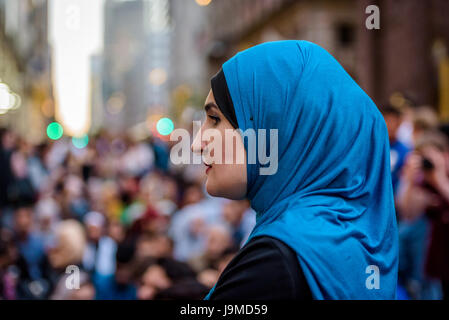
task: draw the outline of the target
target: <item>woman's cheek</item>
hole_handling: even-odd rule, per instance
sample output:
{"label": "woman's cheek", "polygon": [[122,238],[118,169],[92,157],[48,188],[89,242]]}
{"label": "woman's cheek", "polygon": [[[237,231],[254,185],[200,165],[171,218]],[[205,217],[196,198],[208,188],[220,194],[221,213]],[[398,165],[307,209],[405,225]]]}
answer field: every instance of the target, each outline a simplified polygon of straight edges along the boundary
{"label": "woman's cheek", "polygon": [[246,169],[245,165],[227,164],[229,165],[216,165],[209,173],[206,188],[209,194],[214,196],[223,197],[231,199],[240,199],[244,198],[246,191]]}
{"label": "woman's cheek", "polygon": [[206,191],[212,196],[220,197],[221,196],[226,196],[228,190],[226,186],[227,184],[227,177],[226,166],[220,165],[215,163],[212,168],[208,173],[206,184]]}

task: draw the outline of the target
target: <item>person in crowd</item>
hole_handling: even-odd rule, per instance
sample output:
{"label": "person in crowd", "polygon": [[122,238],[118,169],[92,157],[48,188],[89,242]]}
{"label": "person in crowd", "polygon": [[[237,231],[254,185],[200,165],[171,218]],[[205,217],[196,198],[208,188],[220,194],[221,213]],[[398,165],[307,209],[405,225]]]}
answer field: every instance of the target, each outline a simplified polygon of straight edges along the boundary
{"label": "person in crowd", "polygon": [[12,232],[5,228],[0,228],[0,300],[13,300],[17,298],[16,288],[17,286],[17,276],[15,268],[15,264],[17,260],[17,249],[14,243],[13,236]]}
{"label": "person in crowd", "polygon": [[401,117],[402,119],[401,123],[396,133],[396,139],[406,146],[407,148],[412,149],[413,147],[413,119],[414,111],[417,106],[415,97],[413,97],[413,94],[400,92],[394,92],[390,97],[389,101],[390,101],[389,105],[401,111],[402,115]]}
{"label": "person in crowd", "polygon": [[216,225],[212,225],[207,228],[206,243],[206,248],[204,252],[200,255],[193,258],[188,261],[189,265],[198,273],[208,269],[218,269],[218,262],[226,250],[231,247],[237,245],[233,241],[230,228],[225,225],[220,224]]}
{"label": "person in crowd", "polygon": [[223,217],[231,229],[232,233],[233,242],[238,246],[242,246],[249,236],[251,232],[255,225],[255,213],[250,207],[250,203],[246,200],[242,200],[238,201],[230,201],[224,205],[223,210]]}
{"label": "person in crowd", "polygon": [[186,299],[200,299],[207,293],[208,288],[198,282],[195,278],[195,272],[185,263],[177,261],[171,258],[152,258],[150,257],[142,261],[137,272],[138,279],[138,298],[141,300],[163,300]]}
{"label": "person in crowd", "polygon": [[148,233],[148,232],[140,235],[137,241],[136,248],[136,259],[143,259],[149,257],[154,257],[158,258],[167,257],[173,257],[173,242],[166,234],[161,232],[157,233]]}
{"label": "person in crowd", "polygon": [[115,273],[111,275],[102,276],[98,276],[93,279],[95,287],[96,295],[96,300],[135,300],[137,297],[137,289],[132,279],[135,258],[135,243],[126,240],[118,245],[116,253],[116,262]]}
{"label": "person in crowd", "polygon": [[224,250],[220,257],[215,260],[213,267],[208,268],[198,272],[197,276],[197,280],[204,285],[210,289],[211,289],[218,280],[221,274],[226,267],[235,256],[239,248],[235,246],[230,246],[225,250]]}
{"label": "person in crowd", "polygon": [[30,205],[25,204],[18,207],[14,213],[14,236],[19,255],[17,265],[19,272],[19,281],[17,291],[17,295],[19,299],[43,299],[48,297],[52,289],[50,277],[51,269],[45,249],[44,242],[42,238],[34,227],[34,208]]}
{"label": "person in crowd", "polygon": [[421,135],[416,144],[416,150],[407,160],[404,176],[404,185],[400,199],[400,207],[403,218],[409,220],[418,219],[424,213],[430,221],[430,239],[423,266],[426,275],[440,281],[444,299],[449,299],[448,289],[449,269],[449,167],[449,145],[445,136],[441,132],[431,131]]}
{"label": "person in crowd", "polygon": [[[12,131],[1,128],[0,131],[0,165],[2,169],[2,173],[0,176],[0,210],[2,210],[2,218],[5,218],[3,212],[9,204],[8,193],[8,188],[11,183],[13,179],[13,173],[11,167],[11,155],[14,149],[16,143],[16,139],[14,134]],[[2,220],[2,224],[6,223]]]}
{"label": "person in crowd", "polygon": [[412,135],[414,144],[419,140],[422,135],[430,131],[438,130],[439,123],[438,116],[434,108],[427,105],[417,107],[413,111],[412,119],[413,127],[413,133]]}
{"label": "person in crowd", "polygon": [[9,201],[13,204],[19,205],[22,203],[34,203],[37,199],[37,194],[34,188],[29,175],[29,170],[26,156],[22,150],[19,149],[14,151],[11,155],[10,163],[13,176],[13,180],[11,182],[8,186],[7,193]]}
{"label": "person in crowd", "polygon": [[35,207],[36,217],[37,230],[43,240],[46,250],[54,245],[55,238],[55,228],[57,224],[60,220],[60,207],[58,203],[51,197],[42,197],[37,203]]}
{"label": "person in crowd", "polygon": [[81,223],[73,219],[68,219],[58,223],[55,232],[55,244],[49,251],[49,259],[53,270],[51,278],[54,284],[54,289],[49,299],[56,300],[69,300],[84,299],[88,300],[94,298],[95,291],[89,275],[82,267],[82,260],[87,241],[85,231]]}
{"label": "person in crowd", "polygon": [[[168,231],[169,236],[173,239],[174,245],[174,258],[178,260],[186,262],[190,259],[200,254],[205,250],[206,240],[206,235],[207,227],[213,224],[220,223],[225,223],[222,214],[222,209],[224,201],[205,197],[200,186],[194,184],[187,188],[182,201],[184,205],[181,209],[174,213]],[[195,199],[193,200],[185,200],[187,199]],[[194,197],[191,196],[194,192]]]}
{"label": "person in crowd", "polygon": [[84,218],[84,224],[86,228],[88,241],[83,256],[83,268],[93,275],[96,276],[108,276],[114,274],[115,270],[115,256],[117,248],[116,242],[106,234],[107,221],[103,214],[91,210]]}
{"label": "person in crowd", "polygon": [[[403,188],[400,185],[396,193],[396,200],[398,217],[399,249],[400,254],[399,265],[399,285],[405,287],[409,297],[413,299],[439,299],[441,296],[441,291],[438,283],[425,275],[423,267],[428,248],[428,240],[431,230],[430,222],[427,215],[422,212],[418,215],[413,213],[421,207],[419,206],[411,210],[409,214],[409,207],[404,203],[403,191],[408,189],[407,187]],[[411,114],[412,132],[412,148],[423,135],[438,129],[438,118],[436,113],[432,107],[427,106],[414,107]],[[408,174],[401,174],[400,179],[401,183],[408,185]],[[422,194],[416,194],[416,199],[420,198]],[[415,158],[412,153],[410,158]],[[410,164],[414,161],[410,160]]]}
{"label": "person in crowd", "polygon": [[400,141],[397,137],[397,133],[402,123],[403,119],[402,109],[388,105],[381,109],[387,126],[389,138],[390,146],[390,163],[392,179],[393,189],[395,195],[398,187],[398,185],[401,171],[408,153],[410,151],[408,147]]}

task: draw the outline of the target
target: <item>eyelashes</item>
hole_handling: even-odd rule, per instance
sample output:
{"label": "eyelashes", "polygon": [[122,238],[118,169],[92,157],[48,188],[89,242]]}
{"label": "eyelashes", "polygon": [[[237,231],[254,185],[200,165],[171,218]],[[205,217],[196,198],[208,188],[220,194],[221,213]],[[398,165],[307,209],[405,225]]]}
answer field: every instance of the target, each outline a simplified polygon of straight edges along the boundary
{"label": "eyelashes", "polygon": [[209,115],[208,116],[213,122],[214,120],[214,125],[216,125],[220,122],[220,118],[215,116]]}

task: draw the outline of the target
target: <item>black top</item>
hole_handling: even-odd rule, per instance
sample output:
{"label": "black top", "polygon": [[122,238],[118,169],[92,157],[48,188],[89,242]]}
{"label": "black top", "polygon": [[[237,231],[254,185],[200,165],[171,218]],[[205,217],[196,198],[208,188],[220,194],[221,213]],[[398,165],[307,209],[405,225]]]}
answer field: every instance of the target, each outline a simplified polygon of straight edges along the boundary
{"label": "black top", "polygon": [[312,300],[312,295],[297,258],[296,252],[280,240],[266,236],[260,236],[252,239],[242,248],[226,267],[219,278],[214,290],[209,299],[211,300]]}

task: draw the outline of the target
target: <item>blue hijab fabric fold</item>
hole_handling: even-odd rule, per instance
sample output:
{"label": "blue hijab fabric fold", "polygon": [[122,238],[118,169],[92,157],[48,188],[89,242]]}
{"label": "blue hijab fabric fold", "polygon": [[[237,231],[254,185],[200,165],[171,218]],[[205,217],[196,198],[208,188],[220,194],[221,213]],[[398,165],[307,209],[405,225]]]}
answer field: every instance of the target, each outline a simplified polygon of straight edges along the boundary
{"label": "blue hijab fabric fold", "polygon": [[[289,40],[264,43],[239,53],[225,63],[223,67],[240,129],[278,129],[278,171],[273,175],[259,175],[260,164],[247,164],[247,196],[257,214],[256,225],[248,240],[263,235],[275,237],[290,246],[295,251],[315,299],[396,299],[398,252],[397,229],[390,170],[389,143],[387,129],[382,116],[373,102],[329,53],[317,45],[306,41]],[[371,265],[379,269],[378,288],[370,285]],[[269,146],[269,140],[261,142]],[[244,144],[248,151],[247,139]]]}

